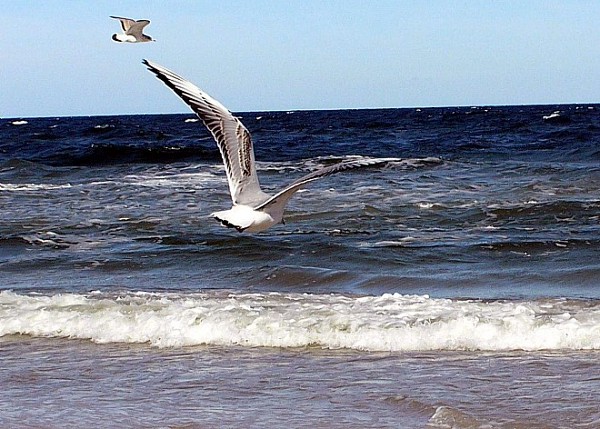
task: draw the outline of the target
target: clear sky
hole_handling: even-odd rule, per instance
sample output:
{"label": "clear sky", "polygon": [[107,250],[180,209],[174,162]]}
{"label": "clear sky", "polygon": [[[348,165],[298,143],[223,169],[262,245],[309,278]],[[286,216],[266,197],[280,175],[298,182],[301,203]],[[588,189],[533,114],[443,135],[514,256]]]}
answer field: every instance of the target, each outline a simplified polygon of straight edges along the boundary
{"label": "clear sky", "polygon": [[[0,0],[0,117],[20,117],[189,112],[188,108],[140,63],[146,57],[191,80],[234,111],[518,104],[600,103],[600,1],[596,0],[263,0],[93,0]],[[121,28],[109,15],[151,20],[145,32],[158,42],[139,44],[114,43],[110,36]]]}

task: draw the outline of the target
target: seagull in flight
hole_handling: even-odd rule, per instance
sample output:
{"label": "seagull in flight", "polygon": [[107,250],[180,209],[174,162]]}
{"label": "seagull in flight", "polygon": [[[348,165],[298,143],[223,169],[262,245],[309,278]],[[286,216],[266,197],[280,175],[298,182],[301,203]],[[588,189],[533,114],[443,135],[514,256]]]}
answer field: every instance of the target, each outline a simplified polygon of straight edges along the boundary
{"label": "seagull in flight", "polygon": [[194,111],[211,133],[217,144],[223,159],[233,205],[231,209],[212,213],[213,217],[227,227],[234,228],[239,232],[247,232],[254,233],[263,231],[279,223],[283,223],[283,214],[288,200],[302,187],[322,177],[347,170],[388,163],[388,159],[371,159],[363,158],[342,162],[316,170],[302,177],[275,194],[270,195],[262,191],[258,179],[252,142],[250,133],[238,118],[219,102],[190,82],[167,69],[147,60],[143,60],[143,64],[174,92]]}
{"label": "seagull in flight", "polygon": [[117,42],[124,42],[137,43],[155,41],[153,38],[147,35],[143,34],[144,27],[151,23],[149,20],[132,20],[132,19],[114,16],[109,16],[120,21],[124,33],[120,34],[113,34],[112,39]]}

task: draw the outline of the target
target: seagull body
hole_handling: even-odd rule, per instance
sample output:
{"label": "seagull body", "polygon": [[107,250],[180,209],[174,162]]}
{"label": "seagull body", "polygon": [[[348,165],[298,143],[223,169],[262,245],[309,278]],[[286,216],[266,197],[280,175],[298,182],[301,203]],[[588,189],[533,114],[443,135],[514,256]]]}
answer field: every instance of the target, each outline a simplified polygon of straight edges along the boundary
{"label": "seagull body", "polygon": [[152,72],[172,90],[193,110],[212,134],[223,158],[233,204],[231,209],[212,213],[212,216],[225,226],[233,228],[240,232],[261,232],[283,221],[284,210],[289,199],[302,187],[322,177],[346,170],[386,163],[385,159],[358,159],[339,163],[315,171],[297,180],[274,195],[269,195],[261,190],[256,170],[253,147],[250,134],[241,121],[219,102],[193,84],[169,70],[147,60],[142,61]]}
{"label": "seagull body", "polygon": [[151,22],[148,20],[132,20],[132,19],[114,16],[109,16],[120,21],[124,33],[120,34],[113,34],[112,39],[117,42],[141,43],[146,42],[155,41],[153,38],[147,35],[143,34],[143,29]]}

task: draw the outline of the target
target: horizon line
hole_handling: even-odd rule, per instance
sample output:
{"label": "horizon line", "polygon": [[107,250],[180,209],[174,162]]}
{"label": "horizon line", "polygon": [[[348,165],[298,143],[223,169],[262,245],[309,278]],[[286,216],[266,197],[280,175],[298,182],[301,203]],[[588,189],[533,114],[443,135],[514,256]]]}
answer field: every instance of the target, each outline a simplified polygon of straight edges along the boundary
{"label": "horizon line", "polygon": [[[483,104],[479,105],[475,104],[441,105],[419,106],[389,107],[359,107],[314,109],[310,108],[290,109],[258,110],[236,111],[232,111],[233,114],[273,113],[304,112],[333,111],[381,110],[402,110],[437,109],[460,108],[476,109],[483,108],[516,107],[533,107],[556,106],[599,106],[600,102],[561,102],[557,103],[534,103],[512,104]],[[181,115],[188,115],[197,116],[193,111],[186,112],[145,113],[117,113],[58,115],[18,116],[0,116],[0,120],[30,119],[67,118],[96,117],[133,116]]]}

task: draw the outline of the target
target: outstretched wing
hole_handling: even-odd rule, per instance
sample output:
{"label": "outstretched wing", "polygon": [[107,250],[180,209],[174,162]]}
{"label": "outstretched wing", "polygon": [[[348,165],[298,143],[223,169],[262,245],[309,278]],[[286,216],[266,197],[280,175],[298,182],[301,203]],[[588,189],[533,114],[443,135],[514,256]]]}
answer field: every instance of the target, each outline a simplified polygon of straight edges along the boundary
{"label": "outstretched wing", "polygon": [[148,37],[148,36],[143,35],[143,31],[144,27],[148,25],[151,22],[148,20],[139,20],[134,22],[133,22],[128,30],[126,30],[126,33],[131,35],[137,38],[143,38],[143,36]]}
{"label": "outstretched wing", "polygon": [[128,18],[114,16],[110,16],[110,18],[116,19],[120,21],[123,31],[127,33],[132,26],[133,25],[134,25],[136,21]]}
{"label": "outstretched wing", "polygon": [[238,118],[234,117],[231,112],[220,103],[188,81],[167,69],[144,59],[143,63],[162,81],[182,99],[197,115],[203,122],[213,136],[221,153],[228,179],[230,191],[234,204],[256,205],[266,200],[269,196],[261,191],[256,171],[253,148],[250,134]]}
{"label": "outstretched wing", "polygon": [[[322,168],[300,178],[255,208],[255,210],[265,209],[272,205],[285,205],[291,196],[300,189],[306,185],[316,180],[326,176],[341,172],[370,166],[383,165],[389,162],[389,159],[360,158],[355,160],[341,162],[327,167]],[[396,161],[399,159],[393,159]]]}

